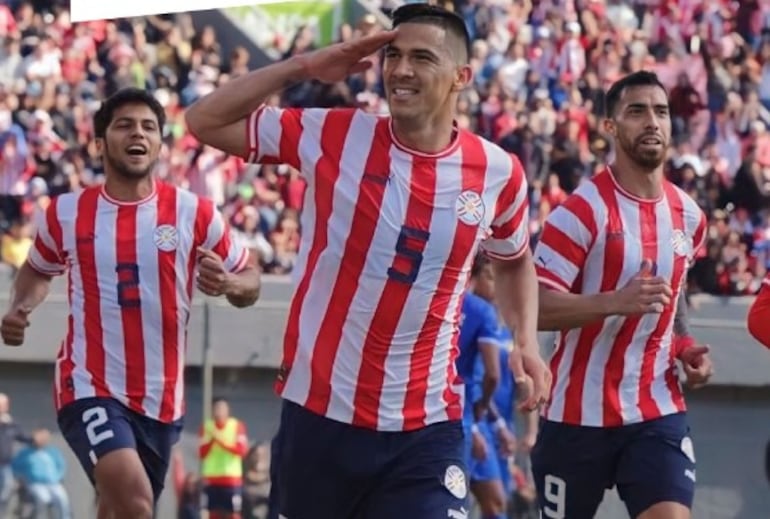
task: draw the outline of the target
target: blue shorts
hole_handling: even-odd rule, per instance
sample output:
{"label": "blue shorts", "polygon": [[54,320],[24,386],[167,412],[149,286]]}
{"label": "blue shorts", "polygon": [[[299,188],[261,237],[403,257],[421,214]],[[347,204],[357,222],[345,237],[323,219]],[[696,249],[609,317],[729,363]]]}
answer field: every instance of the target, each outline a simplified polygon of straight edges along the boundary
{"label": "blue shorts", "polygon": [[238,487],[214,485],[208,485],[204,487],[202,508],[210,512],[240,513],[242,509],[242,487]]}
{"label": "blue shorts", "polygon": [[501,480],[502,477],[501,472],[500,459],[497,440],[490,424],[486,422],[482,422],[478,424],[479,430],[485,439],[487,450],[487,457],[483,460],[476,459],[472,455],[472,434],[469,426],[465,425],[465,461],[468,468],[469,478],[471,482],[479,482]]}
{"label": "blue shorts", "polygon": [[678,502],[691,509],[694,494],[695,480],[695,459],[685,412],[641,423],[613,428],[585,427],[546,421],[541,422],[540,432],[531,456],[533,473],[543,515],[550,518],[558,508],[563,511],[560,517],[593,517],[604,496],[605,489],[616,487],[632,519],[656,503],[667,501]]}
{"label": "blue shorts", "polygon": [[279,430],[272,443],[271,472],[271,517],[282,515],[291,519],[352,519],[362,517],[369,519],[444,519],[464,515],[468,490],[463,459],[463,429],[460,421],[438,423],[411,432],[380,432],[334,421],[316,414],[288,401],[284,401]]}
{"label": "blue shorts", "polygon": [[182,428],[182,420],[169,424],[154,420],[135,412],[112,398],[85,398],[66,405],[58,413],[58,424],[63,436],[78,459],[92,484],[95,484],[93,472],[96,461],[108,453],[123,448],[131,448],[137,451],[151,483],[156,503],[164,487],[172,449],[179,439]]}

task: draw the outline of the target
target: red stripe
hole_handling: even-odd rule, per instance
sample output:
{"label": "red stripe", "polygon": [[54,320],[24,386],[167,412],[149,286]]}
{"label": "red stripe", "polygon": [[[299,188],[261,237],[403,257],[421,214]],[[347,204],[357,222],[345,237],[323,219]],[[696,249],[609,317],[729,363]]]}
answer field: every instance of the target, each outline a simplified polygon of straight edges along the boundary
{"label": "red stripe", "polygon": [[[298,148],[299,140],[303,130],[301,125],[302,109],[287,108],[282,111],[280,120],[281,132],[279,155],[281,160],[291,165],[298,170],[301,166],[298,154]],[[352,119],[353,112],[352,111],[343,116],[347,118]]]}
{"label": "red stripe", "polygon": [[[298,346],[300,319],[300,315],[305,298],[320,255],[326,247],[328,242],[327,229],[328,221],[331,215],[335,184],[340,173],[339,164],[354,112],[350,111],[329,111],[327,115],[321,131],[321,148],[325,151],[320,157],[316,166],[315,177],[315,194],[314,198],[316,210],[313,240],[308,254],[307,265],[291,302],[284,339],[284,356],[281,368],[281,372],[287,372],[293,364]],[[275,385],[276,391],[281,394],[285,384],[285,377],[279,375]]]}
{"label": "red stripe", "polygon": [[[67,334],[60,347],[57,357],[59,368],[58,393],[56,398],[58,409],[74,400],[74,396],[72,376],[74,365],[72,359],[72,354],[74,335],[74,321],[71,311],[68,318]],[[48,208],[45,213],[48,232],[54,241],[61,261],[65,260],[63,248],[63,233],[60,221],[59,208],[60,199],[56,198],[51,200]],[[68,304],[72,308],[72,273],[69,269],[67,272]]]}
{"label": "red stripe", "polygon": [[[479,225],[469,225],[458,219],[450,253],[440,277],[437,288],[430,303],[425,321],[418,337],[410,359],[410,372],[404,406],[404,430],[412,430],[424,427],[426,415],[425,402],[434,350],[443,346],[437,342],[439,333],[463,272],[467,272],[469,262],[474,251]],[[470,134],[462,134],[460,143],[463,161],[461,168],[462,191],[472,191],[482,196],[484,191],[484,182],[487,169],[487,157],[482,144],[478,138]],[[443,397],[447,405],[447,413],[450,419],[459,419],[462,415],[460,395],[451,390],[451,384],[455,378],[455,360],[458,354],[458,334],[454,332],[449,349],[449,363],[447,367]],[[457,305],[453,312],[453,322],[458,322],[462,298],[458,298]]]}
{"label": "red stripe", "polygon": [[[176,285],[177,281],[176,264],[177,255],[176,250],[166,251],[158,249],[158,269],[159,289],[162,317],[162,344],[164,379],[159,420],[168,423],[175,418],[174,402],[176,386],[180,384],[183,373],[179,373],[178,365],[180,352],[183,345],[178,343],[178,306]],[[157,206],[157,226],[166,225],[177,227],[177,214],[178,192],[175,188],[163,185],[159,187]],[[188,275],[190,282],[192,279],[192,275]]]}
{"label": "red stripe", "polygon": [[[118,283],[131,283],[118,291],[124,342],[124,355],[126,367],[126,391],[128,398],[128,407],[139,413],[144,413],[143,402],[146,395],[145,379],[146,373],[146,366],[140,293],[139,286],[133,282],[139,271],[136,247],[137,219],[138,205],[120,205],[118,210],[115,247],[116,253]],[[125,302],[120,302],[121,297]]]}
{"label": "red stripe", "polygon": [[105,356],[102,331],[102,323],[100,309],[100,292],[97,276],[97,264],[95,254],[95,227],[100,188],[93,188],[84,191],[78,200],[76,220],[76,247],[81,277],[84,302],[85,343],[77,346],[85,348],[86,364],[87,371],[91,375],[96,397],[105,397],[109,395],[105,377]]}
{"label": "red stripe", "polygon": [[[389,276],[382,293],[370,325],[362,352],[362,363],[358,377],[354,399],[354,409],[353,424],[370,428],[377,428],[379,405],[383,387],[385,363],[393,337],[412,285],[407,282]],[[414,156],[412,162],[409,196],[403,228],[411,229],[419,233],[429,231],[433,212],[436,184],[436,159]],[[396,254],[390,272],[404,273],[412,271],[412,263]],[[423,253],[427,240],[414,234],[408,241],[411,251]]]}
{"label": "red stripe", "polygon": [[[678,411],[686,411],[686,406],[676,371],[676,361],[674,348],[669,348],[669,367],[665,373],[666,383]],[[680,229],[686,232],[684,218],[684,205],[680,195],[674,186],[666,182],[664,186],[666,195],[671,213],[672,225],[674,229]],[[674,294],[678,294],[686,277],[687,257],[676,255],[674,261],[674,265],[672,277],[672,289]],[[665,325],[661,330],[667,330],[674,315],[676,306],[673,302],[668,312]],[[684,293],[680,293],[680,297],[684,297]],[[701,224],[704,222],[702,217]]]}
{"label": "red stripe", "polygon": [[574,265],[578,269],[582,268],[587,252],[568,235],[551,223],[546,223],[543,231],[541,242],[555,251],[565,259]]}
{"label": "red stripe", "polygon": [[[644,349],[640,374],[639,385],[638,406],[644,419],[648,420],[660,416],[660,411],[652,395],[652,384],[654,377],[655,358],[660,347],[660,340],[665,327],[665,323],[671,318],[673,306],[669,306],[659,318],[655,331],[649,336]],[[641,225],[643,241],[643,258],[657,259],[659,253],[658,248],[657,219],[655,204],[642,204],[641,209]]]}
{"label": "red stripe", "polygon": [[306,404],[307,408],[319,414],[325,414],[328,408],[331,392],[331,379],[333,367],[336,358],[349,308],[358,289],[360,279],[378,222],[384,194],[390,172],[390,139],[387,119],[382,119],[378,123],[374,133],[370,151],[359,186],[359,192],[354,211],[351,226],[342,256],[342,260],[327,308],[312,351],[310,387]]}
{"label": "red stripe", "polygon": [[570,286],[565,285],[564,281],[555,274],[543,267],[535,265],[536,274],[542,283],[545,279],[546,280],[555,285],[562,288],[566,291],[570,291]]}
{"label": "red stripe", "polygon": [[[595,183],[607,213],[606,222],[607,233],[603,261],[603,272],[599,290],[603,292],[615,290],[622,270],[625,251],[623,235],[623,222],[621,218],[617,202],[614,185],[607,173],[596,176]],[[579,424],[582,419],[582,399],[586,373],[590,354],[603,327],[604,322],[600,321],[589,325],[580,330],[575,349],[566,390],[564,416],[565,422]]]}
{"label": "red stripe", "polygon": [[[544,413],[546,417],[549,417],[550,410],[553,400],[556,387],[559,380],[559,371],[565,350],[567,333],[566,331],[560,334],[559,342],[555,349],[550,361],[549,366],[552,377],[552,383],[548,400]],[[565,417],[566,415],[566,401],[565,403]]]}
{"label": "red stripe", "polygon": [[564,203],[563,206],[575,215],[585,227],[588,230],[592,240],[596,238],[598,231],[597,225],[595,219],[595,210],[588,201],[581,196],[577,195],[569,197]]}

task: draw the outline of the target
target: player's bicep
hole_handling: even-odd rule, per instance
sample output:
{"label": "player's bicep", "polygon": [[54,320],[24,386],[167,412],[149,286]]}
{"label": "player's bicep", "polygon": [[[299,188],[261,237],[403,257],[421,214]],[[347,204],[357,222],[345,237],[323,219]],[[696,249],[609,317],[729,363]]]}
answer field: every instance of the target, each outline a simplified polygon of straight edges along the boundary
{"label": "player's bicep", "polygon": [[546,287],[569,292],[582,270],[596,235],[596,226],[593,212],[588,202],[579,196],[574,195],[550,213],[546,221],[534,253],[536,271],[540,283]]}

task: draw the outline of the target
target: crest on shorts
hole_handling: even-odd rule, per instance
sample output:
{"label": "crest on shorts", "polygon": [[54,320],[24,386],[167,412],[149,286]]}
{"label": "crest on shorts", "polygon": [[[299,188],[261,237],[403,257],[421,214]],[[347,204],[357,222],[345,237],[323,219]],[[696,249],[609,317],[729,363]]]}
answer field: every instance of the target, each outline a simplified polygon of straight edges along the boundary
{"label": "crest on shorts", "polygon": [[679,256],[689,256],[691,252],[691,244],[689,239],[683,231],[679,229],[675,229],[672,233],[671,241],[671,245],[675,253]]}
{"label": "crest on shorts", "polygon": [[178,231],[174,226],[167,224],[156,227],[153,233],[153,240],[157,248],[162,251],[167,252],[175,250],[178,244]]}
{"label": "crest on shorts", "polygon": [[685,436],[681,441],[680,447],[682,451],[692,463],[696,463],[693,445],[691,438],[689,436]]}
{"label": "crest on shorts", "polygon": [[485,212],[485,208],[484,203],[480,195],[474,191],[466,190],[459,195],[456,201],[456,212],[459,220],[469,225],[476,225],[480,223],[484,216]]}
{"label": "crest on shorts", "polygon": [[459,499],[464,499],[467,495],[467,487],[465,474],[461,468],[455,465],[450,465],[446,470],[444,477],[444,485],[450,493]]}

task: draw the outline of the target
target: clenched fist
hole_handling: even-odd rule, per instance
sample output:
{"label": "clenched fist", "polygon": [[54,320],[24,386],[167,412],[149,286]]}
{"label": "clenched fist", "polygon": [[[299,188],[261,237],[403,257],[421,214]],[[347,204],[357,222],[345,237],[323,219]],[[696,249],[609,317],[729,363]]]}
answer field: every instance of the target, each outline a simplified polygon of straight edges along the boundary
{"label": "clenched fist", "polygon": [[222,260],[217,254],[210,250],[202,248],[198,248],[199,259],[198,264],[197,285],[201,292],[214,297],[220,296],[226,293],[230,276],[225,268]]}
{"label": "clenched fist", "polygon": [[28,318],[30,310],[26,308],[13,308],[3,317],[0,326],[0,333],[5,344],[9,346],[19,346],[23,344],[25,335],[25,330],[30,324]]}

